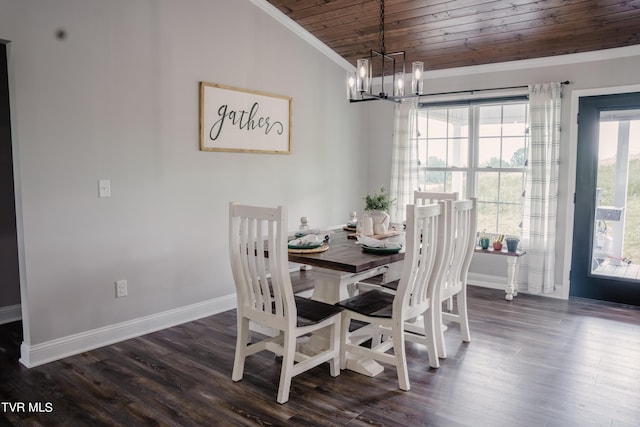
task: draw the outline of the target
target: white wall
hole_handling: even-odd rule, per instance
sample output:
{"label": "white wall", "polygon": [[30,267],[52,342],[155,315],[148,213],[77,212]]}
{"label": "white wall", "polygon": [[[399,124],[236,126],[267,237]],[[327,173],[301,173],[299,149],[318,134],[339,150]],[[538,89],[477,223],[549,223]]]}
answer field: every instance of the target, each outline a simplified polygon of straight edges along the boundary
{"label": "white wall", "polygon": [[[34,365],[79,348],[120,339],[126,334],[111,330],[153,316],[210,301],[222,301],[228,307],[234,288],[229,266],[227,246],[228,203],[232,200],[253,204],[289,206],[290,228],[297,229],[299,216],[308,215],[312,225],[341,224],[352,209],[359,209],[366,190],[367,160],[361,156],[366,138],[366,112],[345,101],[344,70],[247,0],[57,0],[0,0],[0,39],[8,40],[21,258],[22,303],[25,320],[23,364]],[[206,81],[293,97],[293,154],[287,155],[199,152],[199,81]],[[97,179],[111,179],[112,198],[98,198]],[[116,300],[114,281],[128,279],[129,296]],[[94,331],[102,331],[107,338],[84,339]],[[75,348],[64,348],[71,337],[79,342]],[[57,39],[57,31],[64,30],[67,38]]]}
{"label": "white wall", "polygon": [[[386,103],[348,104],[344,99],[344,70],[248,0],[57,0],[0,0],[0,39],[8,40],[13,139],[24,327],[23,363],[31,366],[79,350],[103,344],[187,318],[193,306],[200,316],[235,304],[227,251],[227,205],[230,200],[266,205],[285,204],[290,208],[290,229],[296,229],[300,215],[310,216],[313,225],[342,223],[350,210],[362,208],[362,195],[389,182],[393,107]],[[205,81],[291,96],[293,100],[293,154],[287,155],[199,152],[199,115],[198,82]],[[567,101],[572,90],[639,83],[640,53],[632,57],[563,65],[529,65],[529,69],[489,67],[431,73],[427,85],[444,91],[569,79],[573,82],[565,91]],[[573,191],[570,164],[575,150],[565,133],[562,154],[561,196],[566,200]],[[558,235],[558,283],[563,282],[569,265],[562,250],[567,241]],[[111,179],[112,197],[104,200],[97,197],[97,179]],[[573,213],[569,202],[560,206],[560,227],[570,227]],[[128,279],[129,297],[115,299],[114,281]],[[563,111],[567,126],[570,119],[568,102]],[[66,39],[55,38],[58,30],[65,30]]]}
{"label": "white wall", "polygon": [[[444,92],[486,88],[507,87],[555,81],[571,81],[569,85],[563,86],[562,129],[560,160],[558,221],[556,252],[556,289],[555,296],[567,298],[573,225],[573,195],[575,187],[575,164],[577,137],[573,131],[576,121],[577,109],[572,104],[572,94],[590,91],[599,94],[626,91],[639,91],[640,45],[632,47],[557,57],[429,72],[425,73],[425,92]],[[370,122],[377,128],[385,131],[372,132],[370,142],[375,153],[391,153],[391,141],[386,135],[393,130],[393,119],[384,108],[371,109]],[[502,285],[506,276],[506,266],[502,257],[485,256],[475,256],[470,269],[470,276],[482,277],[484,281],[493,279]],[[379,168],[382,160],[379,156],[370,158],[369,182],[390,182],[390,168]]]}

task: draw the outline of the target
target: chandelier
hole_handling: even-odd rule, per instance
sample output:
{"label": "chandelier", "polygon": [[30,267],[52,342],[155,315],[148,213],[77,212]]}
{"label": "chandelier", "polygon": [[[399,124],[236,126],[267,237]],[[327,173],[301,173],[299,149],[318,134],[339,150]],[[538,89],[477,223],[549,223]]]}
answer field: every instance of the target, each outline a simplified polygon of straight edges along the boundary
{"label": "chandelier", "polygon": [[[357,59],[356,70],[347,73],[347,96],[350,102],[357,102],[382,99],[400,103],[404,99],[419,96],[423,93],[423,77],[424,67],[423,62],[417,61],[412,63],[411,84],[411,91],[410,95],[405,95],[406,56],[404,51],[390,53],[386,52],[384,33],[384,0],[380,0],[379,36],[380,46],[379,51],[371,49],[368,58]],[[379,84],[375,84],[377,88],[374,94],[373,72],[375,63],[375,70],[380,70]]]}

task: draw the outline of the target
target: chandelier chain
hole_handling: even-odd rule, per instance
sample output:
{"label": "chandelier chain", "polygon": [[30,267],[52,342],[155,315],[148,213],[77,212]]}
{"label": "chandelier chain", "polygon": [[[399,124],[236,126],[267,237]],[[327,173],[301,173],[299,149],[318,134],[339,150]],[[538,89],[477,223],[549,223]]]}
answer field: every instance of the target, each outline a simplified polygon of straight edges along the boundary
{"label": "chandelier chain", "polygon": [[386,53],[385,45],[384,30],[384,15],[385,11],[384,6],[384,0],[380,0],[380,12],[379,27],[380,47],[381,53],[384,54]]}
{"label": "chandelier chain", "polygon": [[[423,91],[423,62],[417,61],[412,64],[411,83],[411,95],[405,95],[406,52],[402,50],[391,53],[386,53],[385,38],[385,0],[379,0],[379,44],[380,50],[370,49],[368,58],[362,58],[357,60],[356,72],[349,72],[347,82],[347,94],[350,102],[355,102],[379,99],[402,103],[405,98],[415,98],[421,96]],[[376,73],[376,81],[372,83],[374,69]],[[400,21],[394,21],[397,27]],[[374,85],[377,92],[374,94]]]}

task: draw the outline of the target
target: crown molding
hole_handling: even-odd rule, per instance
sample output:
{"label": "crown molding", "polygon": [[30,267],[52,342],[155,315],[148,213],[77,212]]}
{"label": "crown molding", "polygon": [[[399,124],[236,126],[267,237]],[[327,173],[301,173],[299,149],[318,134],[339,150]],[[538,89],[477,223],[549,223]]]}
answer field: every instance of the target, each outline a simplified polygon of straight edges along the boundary
{"label": "crown molding", "polygon": [[640,56],[640,45],[634,45],[625,47],[606,49],[581,53],[568,54],[521,60],[471,66],[428,71],[425,71],[425,78],[435,78],[459,76],[484,73],[508,71],[574,64],[636,56]]}
{"label": "crown molding", "polygon": [[287,16],[266,0],[248,0],[261,9],[295,34],[311,45],[347,71],[351,71],[355,70],[355,65],[351,64],[321,41]]}

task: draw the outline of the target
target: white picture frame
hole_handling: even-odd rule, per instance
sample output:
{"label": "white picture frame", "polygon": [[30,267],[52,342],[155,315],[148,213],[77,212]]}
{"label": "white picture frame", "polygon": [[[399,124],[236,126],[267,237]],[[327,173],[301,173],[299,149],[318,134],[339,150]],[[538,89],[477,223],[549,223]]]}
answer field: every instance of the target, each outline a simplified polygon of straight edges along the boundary
{"label": "white picture frame", "polygon": [[212,83],[200,82],[200,151],[217,151],[255,153],[286,154],[291,154],[291,97],[252,90],[238,88]]}

